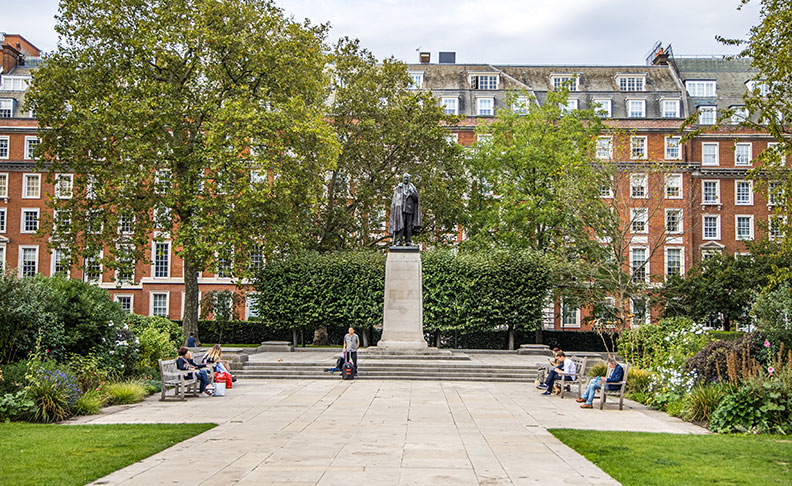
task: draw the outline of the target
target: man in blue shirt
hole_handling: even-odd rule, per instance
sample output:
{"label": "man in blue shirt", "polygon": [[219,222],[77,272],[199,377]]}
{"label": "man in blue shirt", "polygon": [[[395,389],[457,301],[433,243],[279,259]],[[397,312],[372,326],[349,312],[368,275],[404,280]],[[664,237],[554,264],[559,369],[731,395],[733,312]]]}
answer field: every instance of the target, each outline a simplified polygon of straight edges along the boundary
{"label": "man in blue shirt", "polygon": [[[621,365],[617,364],[615,358],[609,357],[607,361],[608,367],[610,372],[605,381],[608,390],[618,390],[619,385],[608,385],[608,383],[617,383],[623,381],[624,377],[624,372]],[[577,402],[582,403],[581,408],[585,408],[588,409],[593,408],[593,401],[596,391],[602,387],[602,377],[595,377],[590,381],[588,386],[582,397],[576,400]]]}

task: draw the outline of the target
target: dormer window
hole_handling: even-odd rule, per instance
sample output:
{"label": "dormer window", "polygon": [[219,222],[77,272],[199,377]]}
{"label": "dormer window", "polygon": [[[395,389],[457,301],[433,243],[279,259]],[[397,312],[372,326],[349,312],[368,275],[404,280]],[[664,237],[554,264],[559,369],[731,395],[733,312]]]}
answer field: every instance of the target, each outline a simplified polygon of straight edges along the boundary
{"label": "dormer window", "polygon": [[423,86],[423,72],[409,72],[410,80],[411,80],[409,88],[412,89],[421,89]]}
{"label": "dormer window", "polygon": [[496,74],[480,74],[470,76],[470,82],[473,89],[484,90],[494,90],[498,89],[499,80],[499,76]]}
{"label": "dormer window", "polygon": [[557,75],[551,75],[551,82],[553,89],[557,91],[564,88],[568,89],[570,91],[578,91],[578,79],[577,75],[571,74],[561,74]]}
{"label": "dormer window", "polygon": [[712,97],[716,96],[716,81],[712,80],[707,80],[705,81],[686,81],[685,83],[688,94],[692,97]]}
{"label": "dormer window", "polygon": [[770,88],[769,84],[765,81],[756,81],[752,80],[745,83],[748,90],[754,94],[763,97],[769,96]]}
{"label": "dormer window", "polygon": [[14,99],[0,99],[0,118],[9,118],[13,117],[14,105]]}
{"label": "dormer window", "polygon": [[645,75],[620,75],[616,77],[621,91],[631,92],[640,91],[645,91]]}

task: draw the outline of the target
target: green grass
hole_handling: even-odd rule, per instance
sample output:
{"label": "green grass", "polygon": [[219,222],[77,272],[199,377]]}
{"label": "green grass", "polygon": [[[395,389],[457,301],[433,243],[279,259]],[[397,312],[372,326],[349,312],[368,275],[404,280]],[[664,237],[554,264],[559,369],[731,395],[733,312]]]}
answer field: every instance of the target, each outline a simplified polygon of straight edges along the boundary
{"label": "green grass", "polygon": [[54,484],[61,485],[83,485],[163,450],[177,443],[213,428],[215,424],[74,425],[51,425],[16,423],[0,424],[0,479],[2,484],[27,485]]}
{"label": "green grass", "polygon": [[584,456],[625,486],[695,485],[759,485],[792,484],[792,438],[784,436],[752,435],[690,435],[620,432],[607,432],[565,429],[550,429],[551,434]]}

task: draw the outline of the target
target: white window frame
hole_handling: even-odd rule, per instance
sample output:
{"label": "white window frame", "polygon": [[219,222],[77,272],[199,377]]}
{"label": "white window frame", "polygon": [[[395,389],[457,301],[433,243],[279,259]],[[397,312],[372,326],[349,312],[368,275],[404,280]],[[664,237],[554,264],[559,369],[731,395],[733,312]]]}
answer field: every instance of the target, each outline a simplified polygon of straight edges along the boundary
{"label": "white window frame", "polygon": [[410,79],[409,89],[419,90],[418,89],[423,89],[424,71],[409,71],[409,75]]}
{"label": "white window frame", "polygon": [[[719,142],[702,142],[701,147],[701,166],[719,166]],[[714,145],[715,151],[715,158],[714,162],[705,160],[705,147],[713,147]]]}
{"label": "white window frame", "polygon": [[[770,214],[768,218],[768,239],[771,241],[775,241],[783,239],[786,225],[788,220],[786,215],[774,215]],[[779,226],[774,228],[774,221],[779,221]],[[775,230],[779,230],[777,235]]]}
{"label": "white window frame", "polygon": [[[73,195],[73,184],[74,174],[56,174],[55,178],[54,191],[54,196],[58,199],[71,199]],[[68,186],[65,188],[63,186],[63,182],[68,180]],[[67,194],[63,194],[66,192],[62,190],[64,189],[68,189]]]}
{"label": "white window frame", "polygon": [[1,209],[0,207],[0,234],[2,234],[6,233],[7,228],[8,224],[8,218],[7,209],[6,207],[2,207]]}
{"label": "white window frame", "polygon": [[[59,273],[56,271],[57,258],[57,254],[63,254],[65,257],[65,251],[58,249],[53,249],[50,253],[50,276],[53,276]],[[69,271],[66,271],[65,274],[68,277],[70,273]]]}
{"label": "white window frame", "polygon": [[[41,174],[35,173],[23,173],[22,182],[22,199],[41,199]],[[36,194],[31,196],[28,191],[28,178],[36,179]]]}
{"label": "white window frame", "polygon": [[669,250],[679,250],[680,253],[679,258],[680,256],[679,276],[685,276],[685,271],[684,248],[685,247],[677,246],[664,247],[664,254],[665,262],[664,260],[665,276],[667,280],[671,275],[669,272]]}
{"label": "white window frame", "polygon": [[566,105],[562,105],[562,110],[563,112],[568,114],[575,110],[577,110],[579,105],[579,101],[578,99],[570,98],[569,100],[568,98]]}
{"label": "white window frame", "polygon": [[[735,182],[735,193],[735,206],[751,206],[754,204],[754,200],[753,181],[748,180],[744,180],[737,179]],[[739,198],[739,194],[738,190],[740,186],[748,186],[748,200],[746,201],[740,202]]]}
{"label": "white window frame", "polygon": [[[2,98],[0,101],[0,110],[9,109],[9,116],[0,116],[0,118],[13,118],[15,111],[15,99],[11,98]],[[6,108],[2,107],[6,104]]]}
{"label": "white window frame", "polygon": [[[675,136],[666,136],[664,141],[665,145],[664,150],[665,160],[682,160],[682,150],[681,137]],[[673,140],[676,141],[676,155],[670,155],[669,150],[673,148],[673,144],[668,143]]]}
{"label": "white window frame", "polygon": [[[630,199],[647,199],[649,190],[648,189],[648,183],[649,173],[630,173]],[[638,187],[638,181],[643,188],[643,195],[636,196],[634,190],[633,192],[633,187]]]}
{"label": "white window frame", "polygon": [[[752,215],[737,214],[735,217],[735,241],[749,241],[754,240],[755,233],[754,216]],[[740,218],[748,218],[750,225],[750,234],[746,237],[740,237],[739,232],[739,222]]]}
{"label": "white window frame", "polygon": [[[485,116],[490,117],[495,115],[495,101],[494,97],[476,97],[476,116]],[[490,107],[486,111],[491,112],[486,114],[482,113],[483,109],[482,108],[482,101],[486,101],[490,103]]]}
{"label": "white window frame", "polygon": [[[780,142],[768,142],[767,144],[766,151],[774,150],[774,147],[778,146]],[[780,160],[779,161],[781,166],[785,165],[787,160],[786,154],[782,153],[780,156]]]}
{"label": "white window frame", "polygon": [[[648,208],[630,208],[630,232],[633,234],[648,234],[649,228]],[[635,223],[643,223],[643,230],[636,229]]]}
{"label": "white window frame", "polygon": [[[593,99],[591,103],[591,107],[597,115],[603,118],[612,118],[612,99]],[[601,112],[605,112],[604,114]]]}
{"label": "white window frame", "polygon": [[[612,199],[614,196],[614,180],[613,176],[609,176],[609,181],[607,186],[600,186],[600,198],[607,199]],[[604,192],[603,189],[607,189]]]}
{"label": "white window frame", "polygon": [[635,317],[631,317],[631,326],[642,325],[649,325],[651,322],[651,307],[649,299],[644,298],[642,299],[636,299],[630,298],[631,306],[631,313],[635,316],[637,312],[636,305],[636,301],[639,300],[644,303],[644,308],[645,314],[643,322],[637,322]]}
{"label": "white window frame", "polygon": [[35,268],[34,275],[39,273],[39,245],[19,245],[18,264],[18,276],[24,277],[23,269],[25,249],[31,249],[35,250]]}
{"label": "white window frame", "polygon": [[[665,208],[665,232],[669,235],[679,235],[684,233],[684,210],[681,208]],[[669,215],[669,214],[673,213],[678,213],[679,218],[678,221],[678,226],[676,231],[669,231],[668,227]]]}
{"label": "white window frame", "polygon": [[[646,91],[646,75],[617,75],[617,83],[621,92],[642,92]],[[640,90],[639,88],[640,83]]]}
{"label": "white window frame", "polygon": [[717,120],[717,106],[713,105],[698,106],[699,112],[698,123],[701,125],[712,125],[716,124]]}
{"label": "white window frame", "polygon": [[251,308],[252,300],[257,298],[258,292],[248,292],[245,296],[245,320],[248,321],[252,318],[250,317],[256,318],[261,317],[258,315],[251,315]]}
{"label": "white window frame", "polygon": [[155,295],[165,295],[165,316],[161,316],[169,319],[170,299],[170,291],[149,291],[149,315],[151,316],[160,315],[154,313],[154,305]]}
{"label": "white window frame", "polygon": [[[441,100],[441,104],[446,114],[455,115],[459,114],[459,97],[443,97]],[[454,110],[450,109],[449,102],[453,102],[453,109]]]}
{"label": "white window frame", "polygon": [[684,82],[686,90],[691,97],[702,97],[713,98],[717,96],[717,84],[715,80],[689,80]]}
{"label": "white window frame", "polygon": [[514,113],[520,115],[526,115],[528,112],[530,103],[529,98],[524,96],[519,96],[521,97],[516,97],[512,103],[511,108]]}
{"label": "white window frame", "polygon": [[[130,306],[129,310],[129,314],[134,314],[134,294],[116,294],[113,296],[114,302],[119,303],[119,307],[120,305],[120,298],[129,298]],[[122,310],[123,312],[123,308],[122,306]]]}
{"label": "white window frame", "polygon": [[[751,166],[753,158],[752,143],[750,142],[736,142],[734,149],[735,156],[734,161],[734,166]],[[739,161],[740,156],[739,151],[740,148],[747,148],[748,154],[748,162],[743,162]]]}
{"label": "white window frame", "polygon": [[[613,136],[600,136],[597,138],[596,153],[596,158],[602,160],[611,160],[613,157]],[[607,146],[603,143],[601,147],[601,142],[606,142]]]}
{"label": "white window frame", "polygon": [[[647,159],[648,155],[648,136],[630,136],[630,160],[643,160]],[[639,140],[643,141],[642,145],[643,151],[642,155],[635,155],[635,142]]]}
{"label": "white window frame", "polygon": [[566,305],[563,299],[562,299],[560,307],[561,312],[560,319],[561,329],[574,328],[580,328],[581,324],[581,311],[579,307],[575,308],[575,324],[566,325],[564,322],[565,312],[564,312]]}
{"label": "white window frame", "polygon": [[[35,234],[39,229],[41,224],[40,217],[40,208],[21,208],[20,227],[20,234]],[[26,229],[26,221],[25,217],[26,213],[32,213],[33,211],[36,215],[36,230],[32,231]]]}
{"label": "white window frame", "polygon": [[749,113],[747,107],[744,105],[735,105],[731,107],[733,111],[730,121],[732,124],[737,125],[746,121],[749,117]]}
{"label": "white window frame", "polygon": [[[171,274],[171,241],[152,241],[151,268],[151,274],[152,278],[157,279],[166,279],[170,278]],[[157,276],[157,253],[156,253],[158,245],[166,245],[166,257],[167,261],[166,276]]]}
{"label": "white window frame", "polygon": [[[680,99],[660,99],[660,114],[662,118],[680,118]],[[667,104],[673,104],[674,107],[673,112],[673,116],[667,116],[672,111],[666,109]]]}
{"label": "white window frame", "polygon": [[[98,255],[95,257],[84,257],[83,262],[83,267],[82,269],[83,277],[82,281],[86,283],[99,284],[103,281],[104,277],[104,271],[105,269],[102,263],[103,255],[103,251],[99,251]],[[89,278],[88,269],[87,271],[89,258],[91,260],[95,259],[98,263],[99,270],[98,275],[98,279],[93,279]]]}
{"label": "white window frame", "polygon": [[[497,90],[499,87],[499,74],[479,74],[475,75],[477,79],[476,82],[476,89],[479,90],[488,91]],[[482,87],[482,78],[488,78],[487,87],[485,88]],[[494,88],[489,86],[491,86],[490,82],[490,78],[494,78],[495,82]]]}
{"label": "white window frame", "polygon": [[9,159],[10,155],[10,137],[8,136],[0,136],[0,141],[4,141],[6,143],[4,144],[5,150],[5,154],[0,153],[0,159],[5,160]]}
{"label": "white window frame", "polygon": [[550,83],[554,91],[557,91],[566,86],[569,92],[574,92],[579,91],[579,76],[576,74],[552,74],[550,79]]}
{"label": "white window frame", "polygon": [[6,244],[4,243],[0,243],[0,271],[6,272]]}
{"label": "white window frame", "polygon": [[[702,204],[711,205],[721,204],[720,187],[720,180],[702,180]],[[707,201],[706,196],[705,187],[705,183],[715,183],[716,193],[715,191],[716,201]]]}
{"label": "white window frame", "polygon": [[[646,118],[646,99],[629,99],[629,97],[626,101],[626,114],[627,118]],[[640,115],[633,115],[633,103],[640,103]],[[634,113],[638,113],[637,111]]]}
{"label": "white window frame", "polygon": [[[716,241],[721,239],[721,215],[707,214],[702,214],[702,239],[709,241]],[[715,228],[716,232],[715,236],[707,236],[706,229],[707,229],[705,221],[708,219],[706,218],[714,218],[716,224]]]}
{"label": "white window frame", "polygon": [[783,182],[777,181],[771,181],[768,183],[768,187],[767,204],[769,209],[779,204],[779,199],[783,198],[784,194],[784,186]]}
{"label": "white window frame", "polygon": [[[684,178],[682,173],[668,173],[664,175],[664,199],[682,199],[684,191],[683,190],[683,182]],[[673,187],[668,183],[673,180],[678,180],[678,195],[674,196],[669,196],[669,188]]]}
{"label": "white window frame", "polygon": [[25,145],[24,160],[36,160],[32,155],[30,146],[32,142],[36,141],[36,145],[40,144],[40,139],[36,136],[25,136]]}
{"label": "white window frame", "polygon": [[634,250],[638,250],[640,249],[644,250],[644,256],[645,258],[643,266],[644,276],[644,283],[650,283],[650,264],[649,251],[648,247],[642,246],[630,246],[629,248],[630,270],[630,274],[632,278],[635,270],[633,255],[634,257]]}

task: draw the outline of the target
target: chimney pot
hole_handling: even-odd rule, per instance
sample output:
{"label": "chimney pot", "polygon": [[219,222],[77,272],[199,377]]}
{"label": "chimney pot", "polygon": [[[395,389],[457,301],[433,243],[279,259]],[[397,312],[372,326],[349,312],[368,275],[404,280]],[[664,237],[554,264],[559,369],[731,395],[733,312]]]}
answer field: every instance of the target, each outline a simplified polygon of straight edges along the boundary
{"label": "chimney pot", "polygon": [[426,64],[430,63],[430,52],[420,52],[419,57],[420,63],[422,64]]}

